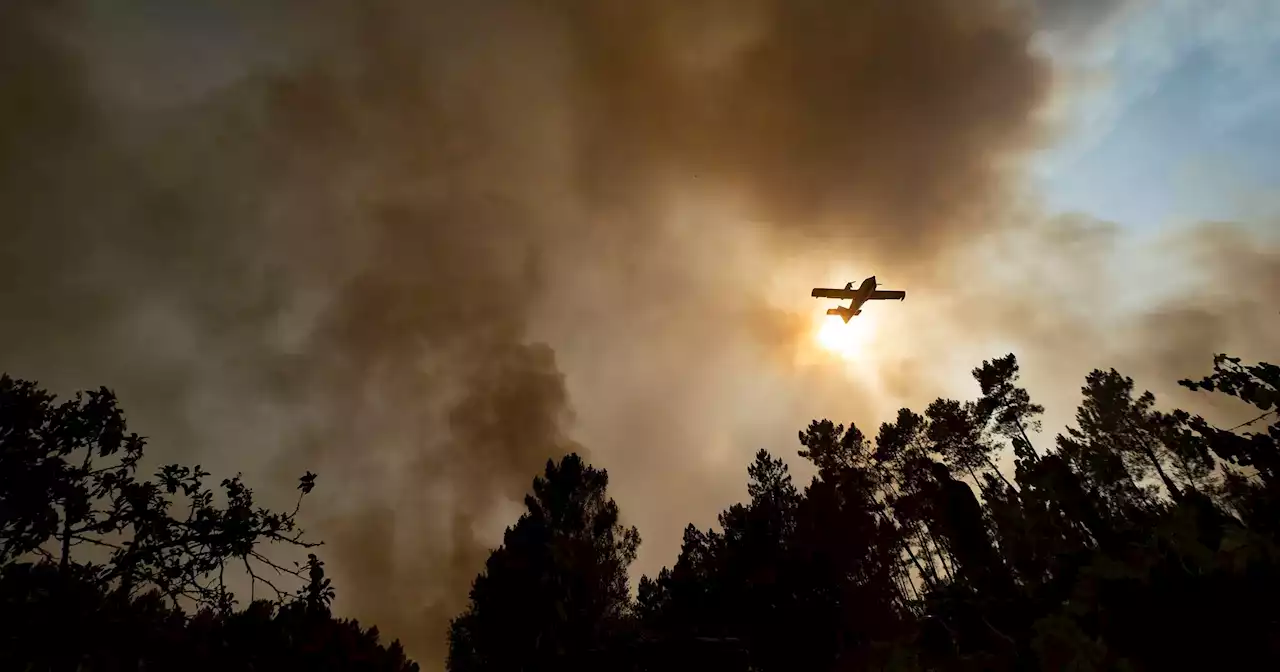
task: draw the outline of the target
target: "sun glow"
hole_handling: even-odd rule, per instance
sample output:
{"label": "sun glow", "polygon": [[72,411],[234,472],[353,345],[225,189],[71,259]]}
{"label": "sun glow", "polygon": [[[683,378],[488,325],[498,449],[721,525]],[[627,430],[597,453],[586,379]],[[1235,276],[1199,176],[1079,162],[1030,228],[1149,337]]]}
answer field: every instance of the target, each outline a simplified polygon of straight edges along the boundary
{"label": "sun glow", "polygon": [[816,341],[824,349],[845,359],[860,359],[872,345],[875,324],[868,318],[869,312],[851,319],[849,323],[845,323],[839,316],[825,315],[823,321],[815,334]]}

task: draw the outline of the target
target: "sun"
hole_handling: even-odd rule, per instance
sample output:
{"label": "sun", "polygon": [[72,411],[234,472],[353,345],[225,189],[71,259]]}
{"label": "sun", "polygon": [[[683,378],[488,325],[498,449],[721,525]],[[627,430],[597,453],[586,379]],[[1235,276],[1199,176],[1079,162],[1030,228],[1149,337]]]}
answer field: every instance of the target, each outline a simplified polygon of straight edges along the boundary
{"label": "sun", "polygon": [[819,346],[825,350],[846,359],[860,359],[871,346],[874,332],[874,322],[868,318],[869,313],[852,318],[847,324],[840,317],[833,315],[823,315],[824,319],[815,333],[815,338]]}

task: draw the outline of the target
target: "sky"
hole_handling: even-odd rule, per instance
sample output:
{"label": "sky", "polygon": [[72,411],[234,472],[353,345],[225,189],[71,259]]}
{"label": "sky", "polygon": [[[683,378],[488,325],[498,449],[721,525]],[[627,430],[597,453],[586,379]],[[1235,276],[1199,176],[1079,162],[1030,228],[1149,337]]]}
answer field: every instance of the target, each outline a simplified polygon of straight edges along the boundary
{"label": "sky", "polygon": [[[440,659],[444,628],[544,462],[575,450],[610,473],[610,491],[643,539],[634,577],[674,563],[684,525],[713,526],[718,512],[745,497],[746,465],[759,447],[785,457],[804,480],[795,433],[816,417],[856,423],[870,434],[901,407],[978,394],[969,372],[983,360],[1014,351],[1031,395],[1047,407],[1043,444],[1070,421],[1087,371],[1114,366],[1171,403],[1232,423],[1243,410],[1175,387],[1176,379],[1202,375],[1221,350],[1253,360],[1275,356],[1280,280],[1279,145],[1280,5],[1262,0],[1221,3],[1187,0],[924,0],[902,3],[819,0],[576,0],[169,2],[21,1],[0,8],[0,223],[7,243],[0,249],[0,369],[63,393],[104,384],[115,389],[154,461],[197,462],[218,476],[239,471],[267,503],[290,503],[296,476],[309,469],[321,477],[304,515],[338,587],[337,609],[400,639],[431,669]],[[831,325],[808,291],[873,275],[908,299],[869,307],[848,325]]]}
{"label": "sky", "polygon": [[1280,114],[1280,95],[1273,84],[1280,79],[1280,9],[1270,2],[1219,3],[1174,1],[1139,3],[1093,38],[1096,42],[1061,59],[1104,70],[1094,92],[1077,97],[1073,134],[1045,152],[1040,169],[1040,187],[1051,210],[1081,210],[1144,233],[1205,220],[1262,219],[1274,215],[1274,203],[1265,200],[1280,179]]}

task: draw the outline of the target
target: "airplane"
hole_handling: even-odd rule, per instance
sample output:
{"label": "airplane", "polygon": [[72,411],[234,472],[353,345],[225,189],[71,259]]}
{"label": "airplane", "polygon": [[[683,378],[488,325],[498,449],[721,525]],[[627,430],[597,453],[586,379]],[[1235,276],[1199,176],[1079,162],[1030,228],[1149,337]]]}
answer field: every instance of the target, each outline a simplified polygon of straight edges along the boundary
{"label": "airplane", "polygon": [[905,300],[906,291],[894,290],[876,290],[878,284],[874,275],[865,279],[858,288],[854,290],[852,282],[847,283],[845,289],[813,288],[811,297],[818,298],[851,299],[851,304],[847,307],[838,307],[827,310],[826,315],[839,315],[846,324],[852,317],[860,314],[862,305],[869,300]]}

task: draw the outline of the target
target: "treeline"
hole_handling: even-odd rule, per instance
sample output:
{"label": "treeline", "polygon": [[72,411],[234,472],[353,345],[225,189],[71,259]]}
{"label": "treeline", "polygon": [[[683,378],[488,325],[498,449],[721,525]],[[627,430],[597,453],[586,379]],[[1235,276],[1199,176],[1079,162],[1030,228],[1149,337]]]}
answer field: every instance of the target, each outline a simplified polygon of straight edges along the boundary
{"label": "treeline", "polygon": [[[306,540],[295,522],[301,501],[315,486],[315,475],[308,473],[298,481],[298,506],[286,513],[256,506],[252,491],[237,477],[222,480],[216,490],[204,482],[209,475],[198,467],[164,466],[149,480],[137,477],[146,441],[129,431],[114,394],[104,388],[60,403],[33,383],[5,377],[0,377],[0,670],[114,671],[355,670],[374,672],[412,672],[419,668],[405,656],[398,642],[382,645],[377,630],[329,613],[334,591],[314,553],[296,565],[272,558],[272,544],[301,551],[319,545]],[[227,585],[236,576],[249,582],[249,599],[241,600]]]}
{"label": "treeline", "polygon": [[549,465],[526,501],[528,511],[511,527],[473,586],[470,608],[452,623],[448,666],[458,672],[477,670],[1080,670],[1267,669],[1280,665],[1280,568],[1276,546],[1280,512],[1280,425],[1273,414],[1280,400],[1280,367],[1218,356],[1211,376],[1182,386],[1240,398],[1258,409],[1256,422],[1223,430],[1186,411],[1159,412],[1150,393],[1136,394],[1133,381],[1112,369],[1089,374],[1074,425],[1050,446],[1035,441],[1042,410],[1018,384],[1018,361],[1010,354],[973,370],[981,395],[972,402],[938,399],[920,414],[904,408],[871,438],[857,427],[816,421],[800,434],[801,456],[814,464],[818,475],[801,490],[782,461],[761,450],[748,470],[749,501],[721,513],[718,530],[687,529],[676,565],[640,581],[634,601],[627,588],[627,568],[640,544],[636,530],[620,526],[617,507],[606,495],[607,475],[572,455]]}
{"label": "treeline", "polygon": [[[1154,397],[1114,370],[1090,373],[1073,426],[1049,445],[1038,432],[1042,410],[1019,385],[1017,360],[1010,354],[974,369],[980,395],[973,401],[938,399],[920,414],[904,408],[872,437],[855,427],[817,420],[799,434],[802,456],[818,474],[801,489],[782,461],[762,449],[748,469],[748,501],[722,512],[717,529],[687,528],[677,562],[631,590],[627,574],[641,540],[607,494],[608,475],[573,455],[549,463],[526,498],[527,511],[506,533],[472,586],[470,607],[451,624],[447,666],[458,672],[478,670],[1131,670],[1274,667],[1280,662],[1280,546],[1280,421],[1280,367],[1218,356],[1211,376],[1182,386],[1235,397],[1258,409],[1256,421],[1223,430],[1186,411],[1156,411]],[[0,670],[418,670],[397,642],[382,643],[378,631],[330,613],[334,590],[295,517],[316,476],[299,478],[297,506],[282,512],[261,507],[237,476],[210,487],[200,467],[164,466],[148,479],[138,476],[145,441],[129,432],[115,398],[106,388],[59,403],[35,384],[0,376]],[[247,595],[232,592],[233,574],[248,586]]]}

